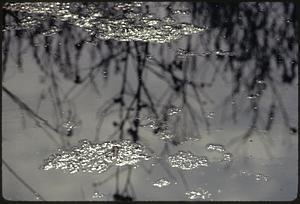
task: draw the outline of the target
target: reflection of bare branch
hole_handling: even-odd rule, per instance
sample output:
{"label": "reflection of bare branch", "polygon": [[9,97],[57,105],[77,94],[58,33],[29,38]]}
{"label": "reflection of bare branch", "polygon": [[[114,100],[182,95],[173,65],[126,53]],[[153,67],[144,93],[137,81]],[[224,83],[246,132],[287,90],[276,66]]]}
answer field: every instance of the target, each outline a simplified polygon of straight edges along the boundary
{"label": "reflection of bare branch", "polygon": [[6,162],[2,157],[2,163],[4,164],[11,174],[13,174],[15,178],[23,184],[34,196],[35,197],[38,199],[43,200],[41,201],[45,201],[45,199],[38,193],[18,175]]}
{"label": "reflection of bare branch", "polygon": [[289,129],[290,125],[289,122],[289,118],[284,106],[282,99],[276,88],[276,87],[271,78],[268,78],[268,80],[273,91],[273,93],[277,99],[282,115],[283,116],[283,120],[287,128],[288,127]]}
{"label": "reflection of bare branch", "polygon": [[[100,62],[93,66],[90,66],[88,69],[90,70],[88,74],[86,76],[82,77],[81,83],[83,84],[86,80],[90,78],[91,75],[96,76],[96,74],[100,72],[100,67],[109,62],[114,58],[120,55],[124,52],[122,49],[121,51],[115,54],[113,54],[104,59],[103,58]],[[75,88],[77,88],[78,84],[75,84],[74,86],[67,91],[64,97],[63,101],[67,99],[70,94],[72,93]]]}
{"label": "reflection of bare branch", "polygon": [[[21,109],[26,111],[27,114],[39,124],[43,124],[44,125],[58,134],[59,134],[58,130],[52,126],[52,125],[48,123],[48,121],[44,119],[40,116],[38,115],[30,108],[16,96],[3,86],[2,85],[2,90],[10,96],[10,97],[15,103],[19,105]],[[57,144],[56,140],[52,137],[49,135],[48,135],[51,140]]]}
{"label": "reflection of bare branch", "polygon": [[250,109],[254,110],[253,111],[253,114],[250,126],[246,132],[242,135],[237,137],[235,137],[229,141],[227,145],[230,146],[234,145],[234,144],[240,140],[242,144],[245,143],[256,129],[258,119],[259,115],[259,113],[257,101],[253,101],[251,104]]}

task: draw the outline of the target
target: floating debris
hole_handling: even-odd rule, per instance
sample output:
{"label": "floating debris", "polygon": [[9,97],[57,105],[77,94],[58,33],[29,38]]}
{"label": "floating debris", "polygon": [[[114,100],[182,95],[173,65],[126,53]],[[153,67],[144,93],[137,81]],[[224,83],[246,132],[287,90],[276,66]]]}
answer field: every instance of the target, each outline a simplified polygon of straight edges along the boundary
{"label": "floating debris", "polygon": [[161,187],[165,187],[170,185],[171,183],[171,182],[164,178],[160,178],[162,179],[159,179],[153,183],[153,186],[161,188]]}
{"label": "floating debris", "polygon": [[94,172],[101,173],[107,170],[110,166],[114,164],[117,166],[132,165],[136,164],[142,160],[147,160],[151,158],[146,152],[144,146],[140,144],[136,143],[132,143],[130,140],[114,141],[105,142],[100,144],[99,143],[93,144],[87,140],[80,141],[78,146],[74,146],[71,151],[60,149],[58,149],[58,153],[55,153],[49,156],[49,158],[45,160],[42,166],[41,170],[57,169],[61,169],[69,172],[70,173],[75,173],[80,171],[85,172]]}
{"label": "floating debris", "polygon": [[197,199],[208,200],[212,200],[212,194],[208,191],[201,187],[199,187],[196,189],[185,193],[185,194],[189,199],[193,200]]}
{"label": "floating debris", "polygon": [[185,170],[191,170],[199,167],[200,166],[208,166],[208,158],[205,156],[198,156],[188,151],[180,151],[175,154],[168,157],[168,162],[170,163],[171,167],[176,167]]}

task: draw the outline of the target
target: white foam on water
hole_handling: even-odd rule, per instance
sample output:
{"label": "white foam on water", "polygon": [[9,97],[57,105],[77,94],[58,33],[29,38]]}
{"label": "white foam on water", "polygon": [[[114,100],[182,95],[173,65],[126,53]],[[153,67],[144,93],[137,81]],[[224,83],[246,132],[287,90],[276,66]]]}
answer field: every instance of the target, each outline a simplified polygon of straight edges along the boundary
{"label": "white foam on water", "polygon": [[178,151],[177,153],[168,157],[168,161],[171,167],[175,167],[179,168],[183,170],[190,170],[203,166],[207,167],[208,165],[208,160],[206,156],[198,156],[188,151]]}
{"label": "white foam on water", "polygon": [[136,143],[132,143],[130,140],[114,141],[105,142],[100,144],[99,143],[93,144],[87,140],[81,140],[78,146],[74,146],[71,151],[67,150],[59,149],[57,153],[50,155],[49,158],[44,161],[42,168],[43,170],[56,169],[62,169],[69,173],[75,173],[80,171],[85,172],[92,172],[101,173],[105,171],[112,165],[120,166],[129,165],[135,165],[142,160],[147,160],[151,158],[146,152],[145,148],[143,145]]}

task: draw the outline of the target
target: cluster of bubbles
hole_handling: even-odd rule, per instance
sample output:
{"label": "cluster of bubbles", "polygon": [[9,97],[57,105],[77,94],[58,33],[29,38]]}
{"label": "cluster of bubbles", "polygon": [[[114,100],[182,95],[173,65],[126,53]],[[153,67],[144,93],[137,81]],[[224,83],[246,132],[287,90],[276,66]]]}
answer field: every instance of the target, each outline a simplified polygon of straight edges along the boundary
{"label": "cluster of bubbles", "polygon": [[188,198],[192,200],[197,199],[208,200],[212,200],[212,194],[208,191],[205,189],[201,187],[196,188],[198,189],[192,190],[190,191],[185,193]]}
{"label": "cluster of bubbles", "polygon": [[81,120],[66,120],[66,122],[65,120],[61,126],[61,130],[64,134],[68,134],[71,130],[72,131],[76,128],[80,127],[82,123]]}
{"label": "cluster of bubbles", "polygon": [[138,119],[141,121],[140,126],[144,128],[148,128],[152,129],[155,134],[162,140],[166,142],[176,142],[176,144],[181,144],[188,141],[196,141],[200,139],[192,133],[188,135],[193,135],[191,136],[186,136],[182,137],[182,136],[183,135],[178,132],[178,122],[183,119],[182,118],[182,114],[183,108],[172,104],[163,110],[162,117],[156,117],[152,114],[147,114]]}
{"label": "cluster of bubbles", "polygon": [[164,178],[161,178],[159,179],[153,183],[153,186],[161,188],[161,187],[165,187],[170,185],[171,183],[171,182]]}
{"label": "cluster of bubbles", "polygon": [[218,152],[222,154],[223,155],[223,159],[220,161],[224,161],[231,162],[232,160],[232,154],[228,152],[226,152],[226,150],[223,145],[217,144],[207,144],[206,146],[206,150],[210,152]]}
{"label": "cluster of bubbles", "polygon": [[207,150],[210,151],[224,152],[225,150],[225,149],[222,145],[216,144],[207,144],[206,147]]}
{"label": "cluster of bubbles", "polygon": [[172,119],[176,118],[178,115],[182,110],[183,109],[174,105],[173,105],[168,108],[167,108],[165,112],[168,117],[168,119],[166,120],[161,119],[163,118],[155,118],[155,116],[151,115],[152,114],[143,117],[140,119],[142,122],[140,126],[145,128],[149,128],[155,131],[155,130],[159,130],[155,133],[158,135],[159,135],[160,139],[166,141],[170,141],[175,138],[175,134],[172,128],[171,129],[172,123]]}
{"label": "cluster of bubbles", "polygon": [[[135,12],[136,8],[142,7],[142,2],[124,3],[116,3],[112,9],[119,11],[123,11],[124,15],[122,16],[116,16],[110,15],[106,16],[93,4],[87,7],[80,3],[65,3],[57,2],[49,3],[40,2],[36,3],[7,3],[3,8],[15,11],[24,12],[31,14],[36,14],[50,16],[60,21],[67,21],[71,24],[81,28],[101,39],[105,40],[112,39],[120,41],[140,41],[147,42],[164,43],[179,39],[185,35],[189,35],[201,32],[205,30],[205,28],[201,28],[187,23],[178,23],[164,19],[155,18],[152,14],[148,13]],[[84,15],[79,15],[77,11],[79,7],[86,10]]]}
{"label": "cluster of bubbles", "polygon": [[188,35],[198,33],[205,30],[190,24],[185,23],[175,24],[171,24],[162,20],[154,18],[151,16],[143,16],[140,20],[127,18],[119,20],[113,19],[106,20],[99,24],[101,28],[100,32],[98,33],[97,37],[101,39],[114,39],[120,41],[140,41],[147,42],[164,43],[179,39],[185,35]]}
{"label": "cluster of bubbles", "polygon": [[75,173],[80,171],[85,172],[92,172],[101,173],[105,171],[114,164],[114,165],[119,166],[130,165],[134,165],[143,160],[147,160],[151,158],[146,152],[145,148],[143,145],[136,143],[132,143],[130,140],[114,141],[105,142],[100,144],[98,143],[93,144],[89,141],[85,139],[80,141],[78,146],[74,146],[71,150],[66,150],[58,149],[58,153],[55,153],[49,156],[44,162],[41,169],[45,170],[54,169],[61,169],[70,173]]}
{"label": "cluster of bubbles", "polygon": [[266,182],[270,180],[270,176],[265,175],[260,173],[252,172],[245,170],[241,170],[240,173],[241,176],[253,177],[255,180],[259,182],[262,181]]}
{"label": "cluster of bubbles", "polygon": [[198,56],[202,56],[203,57],[212,55],[219,56],[236,56],[236,54],[234,52],[222,50],[208,51],[200,53],[194,52],[180,48],[176,50],[176,56],[179,58],[184,59],[190,57]]}
{"label": "cluster of bubbles", "polygon": [[192,11],[185,9],[186,10],[181,9],[178,9],[170,11],[172,12],[172,14],[189,15],[191,12]]}
{"label": "cluster of bubbles", "polygon": [[215,113],[214,112],[210,112],[207,114],[207,118],[212,119],[215,117]]}
{"label": "cluster of bubbles", "polygon": [[168,116],[172,116],[177,114],[181,112],[182,110],[183,109],[179,107],[172,105],[174,106],[169,107],[167,110],[167,114]]}
{"label": "cluster of bubbles", "polygon": [[51,27],[45,31],[41,33],[43,34],[41,35],[48,36],[54,35],[62,30],[62,29],[57,26],[53,26]]}
{"label": "cluster of bubbles", "polygon": [[92,196],[93,199],[99,199],[104,197],[104,194],[103,194],[99,192],[94,192],[94,194]]}
{"label": "cluster of bubbles", "polygon": [[168,161],[171,167],[175,167],[179,168],[183,170],[190,170],[203,166],[207,167],[208,165],[208,158],[205,156],[198,156],[189,151],[178,151],[176,154],[168,156]]}

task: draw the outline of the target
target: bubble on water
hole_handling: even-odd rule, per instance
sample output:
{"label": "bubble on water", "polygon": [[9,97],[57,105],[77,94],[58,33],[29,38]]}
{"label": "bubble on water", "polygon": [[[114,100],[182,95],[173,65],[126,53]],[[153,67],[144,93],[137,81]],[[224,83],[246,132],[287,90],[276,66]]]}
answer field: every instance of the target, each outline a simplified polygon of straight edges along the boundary
{"label": "bubble on water", "polygon": [[38,200],[42,200],[42,198],[39,193],[34,193],[35,199]]}
{"label": "bubble on water", "polygon": [[173,14],[187,15],[188,15],[192,12],[189,10],[181,10],[177,9],[179,10],[173,10],[172,13]]}
{"label": "bubble on water", "polygon": [[208,191],[205,189],[201,187],[198,187],[197,189],[190,191],[186,192],[185,194],[189,199],[193,200],[197,199],[208,200],[212,200],[212,194]]}
{"label": "bubble on water", "polygon": [[161,188],[161,187],[165,187],[170,185],[172,183],[170,181],[164,178],[161,178],[159,179],[153,183],[153,186]]}
{"label": "bubble on water", "polygon": [[256,95],[255,94],[251,94],[246,97],[249,99],[255,99],[256,97]]}
{"label": "bubble on water", "polygon": [[105,69],[103,72],[102,70],[102,74],[104,78],[107,78],[108,77],[108,73]]}
{"label": "bubble on water", "polygon": [[159,133],[161,141],[162,140],[168,141],[174,138],[175,136],[173,133],[168,130],[163,130],[165,131],[162,131]]}
{"label": "bubble on water", "polygon": [[241,170],[240,173],[241,176],[245,176],[255,179],[255,181],[262,182],[260,181],[267,182],[270,180],[270,176],[265,175],[261,173],[258,173],[245,170]]}
{"label": "bubble on water", "polygon": [[151,55],[147,55],[146,58],[148,60],[153,60],[155,58]]}
{"label": "bubble on water", "polygon": [[67,120],[64,122],[63,123],[61,126],[62,131],[64,131],[66,133],[76,128],[79,128],[81,125],[82,124],[81,120],[76,120],[70,119],[72,120]]}
{"label": "bubble on water", "polygon": [[207,118],[213,119],[215,117],[215,113],[214,112],[210,112],[207,114]]}
{"label": "bubble on water", "polygon": [[193,56],[195,56],[198,54],[187,50],[181,49],[179,48],[176,52],[176,56],[180,58],[185,58]]}
{"label": "bubble on water", "polygon": [[256,80],[256,83],[259,84],[264,84],[266,82],[263,80]]}
{"label": "bubble on water", "polygon": [[167,115],[172,116],[177,114],[181,112],[182,110],[182,108],[178,107],[174,105],[172,106],[171,107],[167,109]]}
{"label": "bubble on water", "polygon": [[135,165],[142,160],[148,160],[152,157],[147,154],[144,146],[137,143],[133,143],[129,140],[116,141],[112,141],[101,143],[97,143],[93,144],[88,140],[84,139],[84,140],[79,141],[78,146],[73,146],[71,150],[63,150],[49,156],[44,162],[41,169],[43,170],[56,169],[60,169],[64,170],[69,173],[75,173],[80,171],[85,172],[94,172],[101,173],[105,171],[112,165],[120,166],[129,165]]}
{"label": "bubble on water", "polygon": [[241,176],[251,176],[252,175],[249,171],[245,170],[242,170],[239,172]]}
{"label": "bubble on water", "polygon": [[172,167],[176,167],[185,170],[191,170],[199,167],[200,166],[208,166],[208,158],[205,156],[198,156],[188,151],[180,151],[175,154],[168,157],[168,161],[171,166]]}
{"label": "bubble on water", "polygon": [[269,177],[265,175],[258,173],[259,174],[255,174],[255,180],[258,181],[264,181],[265,182],[269,181]]}
{"label": "bubble on water", "polygon": [[169,24],[176,23],[176,20],[170,16],[167,16],[163,18],[164,22],[167,23],[171,23]]}
{"label": "bubble on water", "polygon": [[211,151],[224,152],[225,150],[224,146],[219,144],[207,144],[206,147],[207,151]]}
{"label": "bubble on water", "polygon": [[297,128],[293,127],[290,127],[289,130],[289,134],[293,134],[292,135],[297,133],[298,129],[297,131]]}
{"label": "bubble on water", "polygon": [[153,17],[144,17],[138,21],[138,17],[133,19],[127,18],[122,19],[122,21],[111,18],[104,20],[100,23],[98,22],[95,26],[100,29],[97,32],[97,37],[105,40],[112,39],[120,41],[140,41],[147,42],[164,43],[179,39],[185,35],[189,35],[200,32],[205,30],[205,29],[188,24],[179,23],[175,24],[165,19],[163,20],[153,19]]}
{"label": "bubble on water", "polygon": [[186,140],[189,141],[195,142],[200,140],[200,138],[192,137],[186,137]]}
{"label": "bubble on water", "polygon": [[223,161],[226,161],[231,162],[232,160],[232,154],[230,153],[224,153],[223,156]]}
{"label": "bubble on water", "polygon": [[232,52],[230,51],[218,50],[213,52],[215,53],[215,54],[219,56],[234,56],[236,55]]}
{"label": "bubble on water", "polygon": [[94,192],[94,194],[92,196],[93,199],[99,199],[104,197],[104,194],[103,194],[99,192]]}
{"label": "bubble on water", "polygon": [[62,29],[59,28],[55,26],[54,26],[49,29],[43,32],[42,31],[42,35],[49,36],[54,35],[61,31]]}
{"label": "bubble on water", "polygon": [[286,22],[289,23],[294,22],[290,19],[286,19]]}

